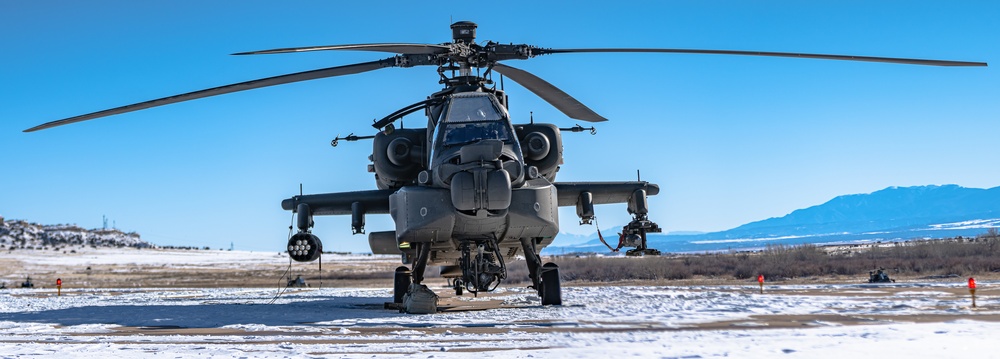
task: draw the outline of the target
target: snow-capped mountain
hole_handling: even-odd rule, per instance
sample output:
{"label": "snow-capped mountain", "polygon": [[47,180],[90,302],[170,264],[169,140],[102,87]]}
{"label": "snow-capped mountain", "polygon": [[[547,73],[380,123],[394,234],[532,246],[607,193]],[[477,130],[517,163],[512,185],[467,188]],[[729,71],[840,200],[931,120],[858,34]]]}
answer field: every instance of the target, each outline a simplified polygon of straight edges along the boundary
{"label": "snow-capped mountain", "polygon": [[823,204],[794,211],[786,216],[749,223],[730,230],[718,233],[730,237],[747,237],[827,234],[832,233],[858,233],[875,231],[923,229],[931,226],[977,220],[988,220],[1000,218],[1000,187],[988,189],[967,188],[955,185],[938,186],[892,187],[871,193],[839,196]]}
{"label": "snow-capped mountain", "polygon": [[[960,236],[974,236],[1000,226],[1000,186],[988,189],[969,188],[953,185],[932,186],[890,187],[871,193],[838,196],[822,204],[794,211],[785,216],[753,222],[725,231],[690,235],[652,234],[648,237],[650,247],[668,251],[696,251],[763,247],[768,244],[786,244],[905,240],[917,238],[938,238]],[[557,238],[556,245],[566,247],[550,247],[548,253],[580,251],[606,252],[607,248],[594,237],[583,245],[562,245]],[[616,242],[617,236],[613,233],[605,233],[605,238]]]}

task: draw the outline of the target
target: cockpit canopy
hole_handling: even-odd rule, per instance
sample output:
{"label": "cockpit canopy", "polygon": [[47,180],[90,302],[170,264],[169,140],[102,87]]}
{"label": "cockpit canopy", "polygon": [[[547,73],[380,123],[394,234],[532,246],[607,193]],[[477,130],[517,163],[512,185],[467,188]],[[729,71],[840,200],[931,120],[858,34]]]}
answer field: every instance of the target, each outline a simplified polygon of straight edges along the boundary
{"label": "cockpit canopy", "polygon": [[488,93],[474,92],[453,95],[449,104],[448,111],[444,112],[442,120],[449,123],[466,122],[489,121],[498,121],[505,117],[505,111],[495,103],[492,97]]}
{"label": "cockpit canopy", "polygon": [[484,166],[490,168],[487,172],[505,172],[507,187],[522,184],[524,176],[524,161],[517,135],[505,109],[493,94],[482,92],[467,92],[450,95],[444,104],[434,129],[430,165],[434,177],[433,182],[442,186],[449,186],[454,176],[461,172]]}
{"label": "cockpit canopy", "polygon": [[512,129],[507,118],[506,111],[496,103],[492,97],[485,93],[464,93],[453,96],[446,111],[443,111],[437,127],[438,132],[436,148],[444,148],[477,142],[481,140],[489,139],[500,140],[506,143],[512,143],[515,137],[512,133]]}
{"label": "cockpit canopy", "polygon": [[442,154],[450,149],[485,140],[498,140],[504,143],[505,147],[509,147],[515,158],[520,159],[520,148],[514,131],[505,108],[498,103],[495,97],[487,93],[479,92],[453,94],[439,117],[435,130],[432,158]]}

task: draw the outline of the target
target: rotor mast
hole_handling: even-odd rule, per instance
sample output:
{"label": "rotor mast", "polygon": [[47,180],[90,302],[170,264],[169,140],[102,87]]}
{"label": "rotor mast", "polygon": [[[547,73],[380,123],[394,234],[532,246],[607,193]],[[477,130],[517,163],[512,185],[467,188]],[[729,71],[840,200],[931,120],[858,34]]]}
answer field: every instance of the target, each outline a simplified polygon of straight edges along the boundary
{"label": "rotor mast", "polygon": [[454,43],[453,44],[455,51],[458,55],[466,58],[459,61],[459,77],[468,77],[472,76],[472,69],[468,60],[474,56],[472,49],[475,43],[477,24],[470,21],[459,21],[454,23],[450,26],[452,30]]}

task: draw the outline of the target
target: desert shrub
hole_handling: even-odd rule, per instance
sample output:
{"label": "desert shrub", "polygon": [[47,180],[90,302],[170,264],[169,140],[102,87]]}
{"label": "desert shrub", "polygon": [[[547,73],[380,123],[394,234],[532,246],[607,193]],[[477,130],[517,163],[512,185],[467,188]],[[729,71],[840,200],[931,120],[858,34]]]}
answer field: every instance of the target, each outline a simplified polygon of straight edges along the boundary
{"label": "desert shrub", "polygon": [[[925,240],[896,243],[890,246],[859,246],[848,251],[829,254],[824,248],[813,245],[785,246],[769,246],[757,252],[740,252],[693,254],[674,256],[631,258],[587,256],[579,257],[562,257],[546,260],[558,263],[563,280],[602,282],[629,280],[665,280],[690,278],[694,276],[716,277],[749,280],[761,274],[768,278],[796,278],[827,275],[864,276],[873,269],[884,268],[895,274],[918,275],[972,275],[978,273],[1000,271],[1000,236],[983,235],[972,240],[959,239]],[[530,282],[523,262],[508,263],[508,283]]]}
{"label": "desert shrub", "polygon": [[[650,256],[646,257],[632,258],[584,256],[580,257],[561,257],[551,260],[559,265],[560,275],[563,281],[610,282],[632,280],[672,280],[689,278],[693,276],[691,269],[679,258]],[[508,263],[508,283],[523,283],[530,282],[527,269],[523,261]]]}

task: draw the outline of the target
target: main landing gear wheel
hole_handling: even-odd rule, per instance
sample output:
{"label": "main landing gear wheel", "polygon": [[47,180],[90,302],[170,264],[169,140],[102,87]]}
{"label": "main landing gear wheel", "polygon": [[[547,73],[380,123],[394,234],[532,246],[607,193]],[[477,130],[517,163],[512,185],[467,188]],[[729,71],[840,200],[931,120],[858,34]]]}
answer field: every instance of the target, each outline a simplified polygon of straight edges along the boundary
{"label": "main landing gear wheel", "polygon": [[543,265],[540,275],[541,279],[540,288],[541,305],[561,305],[561,285],[557,265],[551,262]]}
{"label": "main landing gear wheel", "polygon": [[408,291],[403,298],[403,306],[400,311],[410,314],[433,314],[437,312],[438,296],[425,285],[414,282],[410,287]]}
{"label": "main landing gear wheel", "polygon": [[[429,243],[415,243],[415,250],[416,256],[414,259],[411,271],[405,271],[405,267],[397,268],[396,276],[397,280],[394,283],[395,296],[402,292],[400,311],[412,314],[432,314],[437,312],[438,296],[425,285],[420,283],[424,280],[424,276],[428,261],[431,247]],[[408,282],[408,287],[401,287]]]}
{"label": "main landing gear wheel", "polygon": [[536,239],[532,238],[520,238],[529,273],[529,277],[532,281],[532,285],[528,287],[537,290],[542,305],[561,305],[561,288],[557,265],[551,262],[541,265],[541,259],[536,249]]}
{"label": "main landing gear wheel", "polygon": [[399,304],[403,303],[403,298],[410,286],[411,282],[411,272],[409,268],[404,266],[396,267],[394,278],[394,284],[393,303]]}
{"label": "main landing gear wheel", "polygon": [[456,278],[454,281],[454,285],[453,285],[455,292],[457,296],[462,296],[463,294],[464,286],[464,282],[460,279]]}

